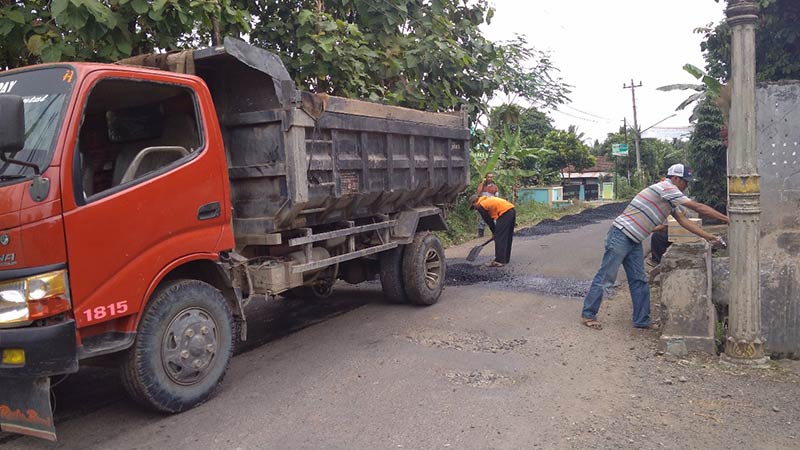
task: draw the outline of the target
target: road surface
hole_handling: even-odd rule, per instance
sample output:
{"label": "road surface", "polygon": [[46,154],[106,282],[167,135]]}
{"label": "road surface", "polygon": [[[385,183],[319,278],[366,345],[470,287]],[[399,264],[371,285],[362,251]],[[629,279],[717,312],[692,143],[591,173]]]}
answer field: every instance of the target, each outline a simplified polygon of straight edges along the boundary
{"label": "road surface", "polygon": [[[125,398],[112,369],[90,368],[66,379],[56,390],[59,442],[51,443],[26,437],[0,436],[3,449],[283,449],[487,449],[748,448],[771,449],[800,448],[800,376],[784,367],[757,371],[725,368],[714,358],[695,357],[669,362],[656,351],[657,331],[635,330],[630,325],[630,301],[624,285],[601,309],[602,332],[580,326],[581,295],[596,270],[609,220],[560,233],[515,239],[510,268],[469,270],[463,259],[475,242],[447,250],[454,275],[476,273],[489,279],[472,285],[469,276],[445,291],[439,303],[427,308],[388,304],[382,300],[378,283],[368,283],[359,287],[339,286],[334,298],[321,305],[282,300],[256,306],[249,318],[251,339],[245,352],[235,357],[218,396],[200,407],[172,417],[146,412]],[[488,261],[493,249],[489,245],[477,263]]]}

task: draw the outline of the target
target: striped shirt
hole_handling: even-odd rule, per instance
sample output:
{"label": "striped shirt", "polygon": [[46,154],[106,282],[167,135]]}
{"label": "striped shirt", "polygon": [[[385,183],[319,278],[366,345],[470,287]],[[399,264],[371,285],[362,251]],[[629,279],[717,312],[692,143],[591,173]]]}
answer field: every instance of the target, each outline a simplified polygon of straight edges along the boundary
{"label": "striped shirt", "polygon": [[635,242],[641,242],[652,233],[653,228],[665,223],[667,216],[671,213],[680,205],[690,201],[670,180],[666,179],[650,186],[639,193],[635,197],[621,214],[614,220],[613,225]]}

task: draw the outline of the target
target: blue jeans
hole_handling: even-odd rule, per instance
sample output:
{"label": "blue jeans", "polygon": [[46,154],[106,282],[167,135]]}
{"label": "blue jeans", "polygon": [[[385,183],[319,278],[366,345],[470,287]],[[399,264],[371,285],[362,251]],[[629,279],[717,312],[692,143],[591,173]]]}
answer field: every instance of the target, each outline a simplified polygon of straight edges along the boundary
{"label": "blue jeans", "polygon": [[635,327],[647,327],[651,325],[650,314],[650,291],[644,268],[644,259],[642,245],[632,240],[621,231],[612,225],[605,240],[605,250],[600,268],[597,273],[585,298],[582,314],[583,318],[595,319],[600,307],[605,289],[609,288],[614,285],[620,264],[624,267],[627,277],[633,305],[633,323]]}

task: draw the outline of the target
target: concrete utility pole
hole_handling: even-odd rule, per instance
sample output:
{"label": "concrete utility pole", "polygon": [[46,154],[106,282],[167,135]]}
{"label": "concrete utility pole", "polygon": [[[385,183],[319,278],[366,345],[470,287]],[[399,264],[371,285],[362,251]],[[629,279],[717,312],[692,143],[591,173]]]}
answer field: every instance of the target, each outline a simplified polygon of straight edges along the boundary
{"label": "concrete utility pole", "polygon": [[756,0],[729,0],[726,12],[727,20],[732,32],[731,50],[732,54],[732,98],[728,130],[729,134],[728,169],[730,228],[729,226],[730,274],[729,325],[723,359],[730,362],[757,365],[766,363],[761,328],[760,267],[759,260],[760,218],[760,178],[758,174],[756,141],[755,78],[756,55],[755,50],[755,30],[759,9]]}
{"label": "concrete utility pole", "polygon": [[636,158],[636,173],[639,178],[641,183],[642,170],[641,169],[640,146],[640,141],[639,130],[638,126],[636,105],[635,96],[635,88],[642,87],[641,80],[638,85],[635,85],[632,78],[630,86],[623,84],[623,89],[631,89],[632,97],[633,108],[634,130],[635,131],[634,135]]}
{"label": "concrete utility pole", "polygon": [[[626,162],[627,180],[629,185],[631,185],[630,174],[630,158],[627,154],[626,157]],[[623,123],[625,135],[625,142],[627,148],[628,142],[628,132],[627,119],[623,117]]]}

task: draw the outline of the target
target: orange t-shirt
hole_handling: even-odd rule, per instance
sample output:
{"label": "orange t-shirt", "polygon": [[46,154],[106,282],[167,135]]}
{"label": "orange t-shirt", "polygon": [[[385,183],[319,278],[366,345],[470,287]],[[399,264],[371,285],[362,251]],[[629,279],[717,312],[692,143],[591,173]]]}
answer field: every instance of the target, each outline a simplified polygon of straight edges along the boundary
{"label": "orange t-shirt", "polygon": [[499,197],[479,197],[477,200],[477,204],[487,211],[489,215],[493,220],[497,220],[501,215],[514,207],[513,204]]}

